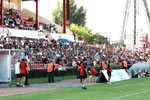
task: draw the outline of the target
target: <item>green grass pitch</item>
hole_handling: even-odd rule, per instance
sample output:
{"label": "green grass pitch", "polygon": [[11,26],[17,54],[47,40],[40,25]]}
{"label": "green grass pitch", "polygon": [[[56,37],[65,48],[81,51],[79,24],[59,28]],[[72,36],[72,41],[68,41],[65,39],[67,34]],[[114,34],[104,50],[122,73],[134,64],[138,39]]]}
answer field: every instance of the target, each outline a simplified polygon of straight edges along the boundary
{"label": "green grass pitch", "polygon": [[53,90],[46,91],[40,92],[30,93],[21,95],[17,95],[4,97],[0,97],[0,100],[150,100],[150,78],[143,78],[139,79],[132,79],[124,81],[113,83],[115,84],[99,84],[87,86],[88,89],[86,90],[82,90],[81,87],[73,88],[68,88]]}

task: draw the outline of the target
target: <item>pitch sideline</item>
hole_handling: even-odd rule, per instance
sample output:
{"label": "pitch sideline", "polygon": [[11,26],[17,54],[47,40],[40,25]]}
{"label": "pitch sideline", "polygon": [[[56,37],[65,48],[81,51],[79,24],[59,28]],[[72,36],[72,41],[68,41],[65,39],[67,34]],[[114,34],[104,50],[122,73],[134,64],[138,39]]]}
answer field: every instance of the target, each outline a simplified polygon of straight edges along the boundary
{"label": "pitch sideline", "polygon": [[118,97],[116,97],[108,100],[115,100],[119,99],[124,98],[135,95],[147,92],[150,92],[150,90],[146,90],[144,91],[143,91],[135,93],[122,96]]}

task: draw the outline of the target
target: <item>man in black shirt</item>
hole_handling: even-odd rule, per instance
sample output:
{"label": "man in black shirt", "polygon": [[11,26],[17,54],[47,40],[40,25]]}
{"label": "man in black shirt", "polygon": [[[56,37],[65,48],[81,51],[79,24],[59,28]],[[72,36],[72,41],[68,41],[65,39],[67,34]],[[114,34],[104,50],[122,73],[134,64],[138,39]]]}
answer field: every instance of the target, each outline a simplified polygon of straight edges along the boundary
{"label": "man in black shirt", "polygon": [[43,61],[44,65],[45,70],[46,69],[46,65],[48,62],[48,60],[46,56]]}

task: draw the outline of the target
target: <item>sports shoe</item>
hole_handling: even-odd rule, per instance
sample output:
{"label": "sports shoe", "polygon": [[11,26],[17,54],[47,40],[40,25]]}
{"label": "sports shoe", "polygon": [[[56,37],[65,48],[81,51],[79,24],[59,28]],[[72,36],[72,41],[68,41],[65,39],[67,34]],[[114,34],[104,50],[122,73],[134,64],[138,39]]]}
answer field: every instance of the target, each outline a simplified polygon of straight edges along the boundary
{"label": "sports shoe", "polygon": [[86,90],[88,88],[85,87],[83,87],[81,88]]}
{"label": "sports shoe", "polygon": [[27,85],[29,85],[29,83],[24,84]]}
{"label": "sports shoe", "polygon": [[18,88],[20,84],[16,84],[16,85]]}
{"label": "sports shoe", "polygon": [[16,84],[17,87],[22,87],[22,85],[20,84]]}
{"label": "sports shoe", "polygon": [[24,88],[25,88],[25,85],[21,86]]}
{"label": "sports shoe", "polygon": [[113,84],[111,82],[107,82],[107,84]]}

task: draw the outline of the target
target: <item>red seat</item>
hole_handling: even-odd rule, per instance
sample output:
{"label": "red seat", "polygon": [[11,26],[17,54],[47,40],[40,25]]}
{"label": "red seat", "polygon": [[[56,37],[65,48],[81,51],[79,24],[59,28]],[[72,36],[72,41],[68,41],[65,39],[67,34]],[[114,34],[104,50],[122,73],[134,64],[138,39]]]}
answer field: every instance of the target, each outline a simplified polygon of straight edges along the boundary
{"label": "red seat", "polygon": [[44,69],[43,64],[31,64],[31,69],[38,69],[36,70],[40,69]]}

